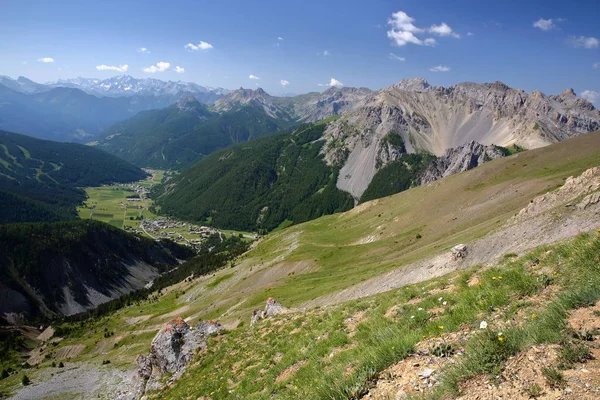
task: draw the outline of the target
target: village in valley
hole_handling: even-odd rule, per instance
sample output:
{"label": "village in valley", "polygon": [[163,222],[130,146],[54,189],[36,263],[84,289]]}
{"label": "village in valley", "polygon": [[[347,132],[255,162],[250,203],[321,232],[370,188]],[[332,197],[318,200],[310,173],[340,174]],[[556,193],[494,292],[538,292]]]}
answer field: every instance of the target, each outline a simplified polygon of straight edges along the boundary
{"label": "village in valley", "polygon": [[85,188],[88,198],[83,206],[78,208],[79,216],[83,219],[93,219],[103,221],[121,229],[155,239],[168,239],[183,245],[195,247],[201,246],[202,242],[213,234],[226,235],[239,235],[248,240],[257,239],[255,234],[247,232],[221,231],[209,226],[198,225],[155,214],[150,196],[151,188],[162,181],[166,171],[146,169],[149,177],[142,181],[132,183]]}

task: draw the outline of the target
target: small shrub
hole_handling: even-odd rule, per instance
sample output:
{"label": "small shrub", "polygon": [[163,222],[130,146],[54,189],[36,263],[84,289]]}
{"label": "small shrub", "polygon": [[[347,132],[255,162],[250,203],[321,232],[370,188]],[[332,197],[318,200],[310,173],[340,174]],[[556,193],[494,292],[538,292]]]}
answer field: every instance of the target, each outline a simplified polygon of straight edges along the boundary
{"label": "small shrub", "polygon": [[438,357],[448,357],[452,356],[455,352],[455,351],[454,347],[450,344],[446,343],[442,343],[433,347],[431,351],[432,354]]}
{"label": "small shrub", "polygon": [[31,382],[28,376],[27,375],[23,375],[21,382],[23,386],[26,386],[30,384]]}
{"label": "small shrub", "polygon": [[61,361],[58,365],[59,368],[64,368],[64,363]]}
{"label": "small shrub", "polygon": [[416,236],[416,239],[421,239],[422,237],[422,236],[419,232]]}
{"label": "small shrub", "polygon": [[564,369],[568,369],[572,364],[583,362],[591,358],[590,352],[589,348],[583,345],[577,345],[567,344],[562,348],[560,356],[560,361],[559,368]]}
{"label": "small shrub", "polygon": [[9,377],[9,373],[8,370],[4,369],[3,369],[1,374],[1,378],[0,379],[5,379]]}
{"label": "small shrub", "polygon": [[54,368],[56,367],[56,363],[54,361],[51,363],[51,367]]}
{"label": "small shrub", "polygon": [[527,387],[526,391],[529,396],[534,398],[539,396],[543,393],[543,389],[536,383],[532,383]]}
{"label": "small shrub", "polygon": [[103,360],[102,363],[102,365],[106,365],[111,363],[111,361],[109,360]]}
{"label": "small shrub", "polygon": [[563,374],[555,368],[549,368],[545,367],[542,369],[542,373],[546,379],[549,385],[554,388],[562,388],[566,385],[566,381]]}

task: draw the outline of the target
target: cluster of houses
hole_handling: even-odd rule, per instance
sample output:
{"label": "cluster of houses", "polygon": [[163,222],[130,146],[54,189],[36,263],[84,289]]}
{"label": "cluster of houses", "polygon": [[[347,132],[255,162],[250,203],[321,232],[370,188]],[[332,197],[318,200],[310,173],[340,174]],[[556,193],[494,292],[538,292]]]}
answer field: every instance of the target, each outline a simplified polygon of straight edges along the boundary
{"label": "cluster of houses", "polygon": [[[141,221],[140,228],[158,239],[170,239],[188,244],[196,245],[201,243],[205,239],[214,234],[219,232],[216,229],[204,226],[198,226],[179,221],[169,218],[156,218],[158,219],[144,220]],[[181,234],[181,228],[187,228],[187,232],[198,236],[199,238],[187,239]]]}

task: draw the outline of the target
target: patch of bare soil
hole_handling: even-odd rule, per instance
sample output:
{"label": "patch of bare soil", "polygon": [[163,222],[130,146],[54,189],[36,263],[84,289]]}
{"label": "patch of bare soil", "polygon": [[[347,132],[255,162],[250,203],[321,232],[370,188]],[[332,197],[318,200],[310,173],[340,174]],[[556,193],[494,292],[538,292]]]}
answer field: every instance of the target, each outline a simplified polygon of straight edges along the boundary
{"label": "patch of bare soil", "polygon": [[441,368],[449,363],[456,362],[456,356],[450,357],[439,357],[431,355],[427,355],[415,354],[389,367],[381,373],[375,385],[367,394],[363,396],[363,400],[370,399],[382,400],[393,399],[402,399],[412,394],[422,393],[433,387],[438,381],[438,377],[437,373]]}
{"label": "patch of bare soil", "polygon": [[283,371],[280,374],[276,379],[275,382],[278,383],[283,381],[287,379],[296,373],[301,367],[307,363],[305,359],[294,364]]}
{"label": "patch of bare soil", "polygon": [[426,392],[438,383],[438,373],[442,367],[455,363],[464,352],[464,345],[471,335],[470,328],[466,327],[460,331],[446,334],[440,337],[428,338],[418,343],[415,347],[416,353],[392,365],[382,372],[374,386],[362,399],[370,399],[382,400],[395,399],[403,399],[410,395]]}
{"label": "patch of bare soil", "polygon": [[37,340],[44,341],[46,341],[52,338],[55,332],[55,330],[50,326],[49,325],[37,338]]}
{"label": "patch of bare soil", "polygon": [[102,354],[106,353],[114,348],[115,343],[117,343],[124,338],[122,337],[124,336],[118,336],[108,339],[104,339],[97,343],[96,353],[101,354]]}
{"label": "patch of bare soil", "polygon": [[59,348],[56,352],[56,354],[55,358],[58,360],[64,359],[68,359],[76,357],[84,350],[85,346],[85,345],[81,344],[78,344],[74,345],[70,345]]}
{"label": "patch of bare soil", "polygon": [[589,400],[596,399],[600,399],[600,338],[597,334],[600,327],[600,301],[593,306],[578,309],[572,312],[568,321],[570,327],[577,332],[584,333],[594,333],[593,340],[588,342],[590,350],[591,358],[584,363],[577,365],[572,369],[564,372],[566,379],[571,390],[564,398],[569,400],[582,399]]}
{"label": "patch of bare soil", "polygon": [[181,317],[183,313],[185,313],[190,307],[189,305],[185,305],[167,314],[161,316],[161,319],[167,319],[177,317]]}
{"label": "patch of bare soil", "polygon": [[137,324],[141,322],[144,322],[148,320],[154,316],[151,314],[147,314],[149,315],[144,315],[136,317],[132,317],[125,320],[125,323],[128,325],[133,325]]}
{"label": "patch of bare soil", "polygon": [[344,322],[344,324],[348,333],[348,337],[353,337],[356,333],[357,327],[365,318],[365,311],[363,310],[356,313],[351,317],[346,319]]}
{"label": "patch of bare soil", "polygon": [[558,357],[558,346],[541,345],[531,347],[508,360],[505,367],[494,382],[488,375],[481,375],[460,385],[461,396],[457,398],[461,400],[508,399],[559,399],[565,392],[564,388],[552,387],[542,371],[547,368],[555,368]]}

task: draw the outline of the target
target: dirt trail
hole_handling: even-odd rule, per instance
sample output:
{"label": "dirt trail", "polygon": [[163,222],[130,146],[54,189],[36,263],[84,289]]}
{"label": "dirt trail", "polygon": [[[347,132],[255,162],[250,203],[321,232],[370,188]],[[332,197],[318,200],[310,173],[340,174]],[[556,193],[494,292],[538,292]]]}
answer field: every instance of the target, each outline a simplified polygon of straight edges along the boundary
{"label": "dirt trail", "polygon": [[[536,212],[523,211],[504,226],[480,239],[467,244],[468,253],[466,257],[455,259],[450,251],[418,262],[401,267],[335,293],[328,294],[304,303],[298,306],[309,308],[337,304],[342,302],[372,295],[444,275],[457,270],[485,263],[492,263],[509,253],[523,253],[541,245],[550,244],[600,227],[600,200],[596,197],[600,172],[600,168],[594,168],[587,171],[579,178],[569,179],[565,185],[556,191],[562,195],[560,202],[553,193],[539,196],[531,202],[536,206]],[[582,177],[587,178],[587,182],[582,182]],[[545,200],[550,203],[546,207]],[[573,182],[577,185],[568,185]]]}

